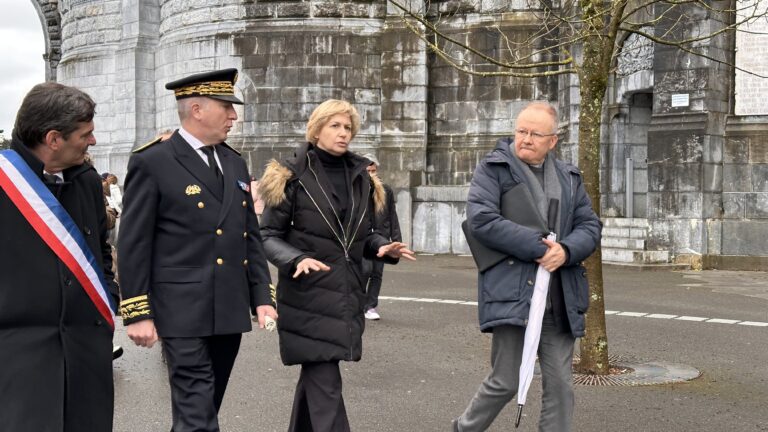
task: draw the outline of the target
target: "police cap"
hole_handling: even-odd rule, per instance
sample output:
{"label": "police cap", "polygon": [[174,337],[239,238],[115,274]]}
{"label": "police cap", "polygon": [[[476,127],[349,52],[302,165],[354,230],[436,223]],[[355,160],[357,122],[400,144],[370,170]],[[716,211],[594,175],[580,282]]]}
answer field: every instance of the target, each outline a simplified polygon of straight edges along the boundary
{"label": "police cap", "polygon": [[243,104],[243,101],[236,97],[234,93],[234,85],[237,80],[238,72],[235,67],[216,71],[195,74],[166,84],[164,88],[174,91],[177,100],[192,97],[207,97],[237,104]]}

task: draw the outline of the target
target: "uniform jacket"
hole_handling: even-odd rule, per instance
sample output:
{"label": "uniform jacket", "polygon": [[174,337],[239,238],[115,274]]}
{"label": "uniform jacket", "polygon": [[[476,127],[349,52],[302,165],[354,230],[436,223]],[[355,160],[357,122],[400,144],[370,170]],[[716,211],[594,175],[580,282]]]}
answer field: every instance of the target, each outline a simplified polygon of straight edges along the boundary
{"label": "uniform jacket", "polygon": [[[514,223],[503,218],[500,213],[500,201],[502,195],[517,184],[525,181],[525,176],[514,168],[510,146],[511,139],[502,139],[497,144],[496,148],[483,159],[474,172],[468,196],[467,211],[470,230],[477,239],[487,246],[507,253],[511,256],[478,275],[479,318],[482,331],[489,331],[496,325],[511,325],[526,326],[537,266],[534,260],[545,254],[547,248],[541,241],[541,235],[534,230]],[[591,202],[586,193],[577,167],[555,159],[557,173],[561,186],[559,241],[568,251],[567,261],[559,268],[566,311],[573,337],[581,337],[584,333],[584,317],[589,305],[589,291],[585,268],[580,264],[596,249],[601,237],[601,222],[592,209]]]}
{"label": "uniform jacket", "polygon": [[[68,432],[83,431],[106,432],[112,430],[113,395],[112,360],[112,331],[75,277],[40,238],[4,192],[0,188],[0,276],[0,395],[0,431],[23,431]],[[78,226],[104,275],[108,288],[116,299],[117,289],[111,269],[111,248],[106,242],[106,216],[99,175],[89,163],[64,170],[64,183],[48,186]],[[11,146],[42,180],[43,164],[23,144],[14,139]]]}
{"label": "uniform jacket", "polygon": [[[374,259],[380,246],[390,243],[375,229],[374,212],[383,211],[385,192],[377,177],[371,178],[365,169],[369,161],[348,151],[344,156],[351,175],[352,194],[342,230],[329,199],[333,188],[310,144],[305,142],[298,150],[295,156],[281,164],[275,161],[270,162],[260,182],[260,191],[266,205],[262,218],[261,231],[268,259],[280,270],[277,289],[278,325],[282,361],[287,365],[314,362],[340,360],[356,361],[361,358],[364,323],[363,313],[365,280],[362,274],[361,263],[363,257]],[[327,272],[311,272],[293,279],[297,259],[308,256],[318,260],[332,268]]]}
{"label": "uniform jacket", "polygon": [[215,177],[201,157],[176,131],[168,140],[137,149],[130,159],[126,176],[121,227],[119,234],[120,253],[119,266],[122,294],[121,312],[126,324],[153,317],[159,337],[201,337],[213,335],[241,333],[251,330],[249,307],[254,314],[256,306],[272,304],[269,289],[270,279],[249,188],[250,181],[246,164],[239,154],[225,145],[216,146],[225,182],[223,193],[218,192]]}

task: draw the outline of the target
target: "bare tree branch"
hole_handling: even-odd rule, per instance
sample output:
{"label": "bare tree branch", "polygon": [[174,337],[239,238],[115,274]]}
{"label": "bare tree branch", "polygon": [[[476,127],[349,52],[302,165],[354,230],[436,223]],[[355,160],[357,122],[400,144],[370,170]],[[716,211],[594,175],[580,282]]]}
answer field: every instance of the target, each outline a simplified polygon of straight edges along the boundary
{"label": "bare tree branch", "polygon": [[573,73],[574,71],[568,68],[549,71],[522,73],[513,70],[489,71],[477,71],[461,63],[462,61],[457,60],[448,55],[445,50],[441,48],[434,43],[416,27],[411,22],[405,21],[405,25],[415,34],[439,57],[450,66],[460,71],[471,75],[487,77],[496,76],[510,76],[524,78],[529,78],[560,75]]}
{"label": "bare tree branch", "polygon": [[[404,14],[421,24],[428,30],[439,36],[440,38],[457,46],[473,54],[483,60],[491,64],[504,68],[517,70],[543,68],[559,66],[565,66],[571,63],[572,59],[568,58],[557,61],[551,61],[524,63],[524,64],[503,62],[478,50],[473,47],[454,38],[437,29],[430,21],[419,15],[412,12],[397,1],[390,0],[391,3],[403,11]],[[441,50],[437,44],[431,42],[425,38],[422,38],[432,50]],[[403,20],[414,33],[418,35],[422,34],[421,30],[414,27],[405,19]],[[503,72],[498,75],[505,75]],[[519,76],[526,76],[525,74]]]}

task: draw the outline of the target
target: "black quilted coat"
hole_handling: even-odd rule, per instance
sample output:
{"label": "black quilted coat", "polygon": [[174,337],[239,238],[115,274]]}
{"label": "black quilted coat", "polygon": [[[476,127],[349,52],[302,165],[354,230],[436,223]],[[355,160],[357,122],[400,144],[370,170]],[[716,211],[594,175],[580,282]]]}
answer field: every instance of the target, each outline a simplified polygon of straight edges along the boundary
{"label": "black quilted coat", "polygon": [[[361,269],[362,257],[374,258],[379,247],[389,243],[374,227],[374,212],[383,207],[384,191],[380,181],[366,172],[368,160],[349,152],[344,156],[351,178],[352,191],[345,220],[339,221],[330,199],[333,188],[310,144],[305,142],[293,157],[282,164],[272,160],[258,186],[266,205],[262,217],[261,232],[267,257],[279,270],[277,291],[278,325],[282,362],[287,365],[341,360],[358,361],[362,354],[363,315],[365,282]],[[294,279],[295,264],[305,257],[312,257],[331,267],[330,271],[305,273]]]}

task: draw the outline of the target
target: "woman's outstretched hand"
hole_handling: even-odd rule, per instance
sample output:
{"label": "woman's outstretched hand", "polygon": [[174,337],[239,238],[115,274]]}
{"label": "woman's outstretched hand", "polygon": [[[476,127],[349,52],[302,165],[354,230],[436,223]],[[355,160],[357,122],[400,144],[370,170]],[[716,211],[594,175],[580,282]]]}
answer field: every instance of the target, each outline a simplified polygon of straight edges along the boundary
{"label": "woman's outstretched hand", "polygon": [[414,261],[416,260],[414,252],[408,249],[406,243],[397,242],[393,242],[386,245],[380,247],[377,254],[378,257],[382,257],[386,255],[393,258],[405,258]]}
{"label": "woman's outstretched hand", "polygon": [[312,258],[303,258],[296,267],[295,273],[293,274],[293,278],[296,278],[303,273],[304,274],[308,274],[312,271],[329,271],[330,267],[323,263],[319,261]]}

